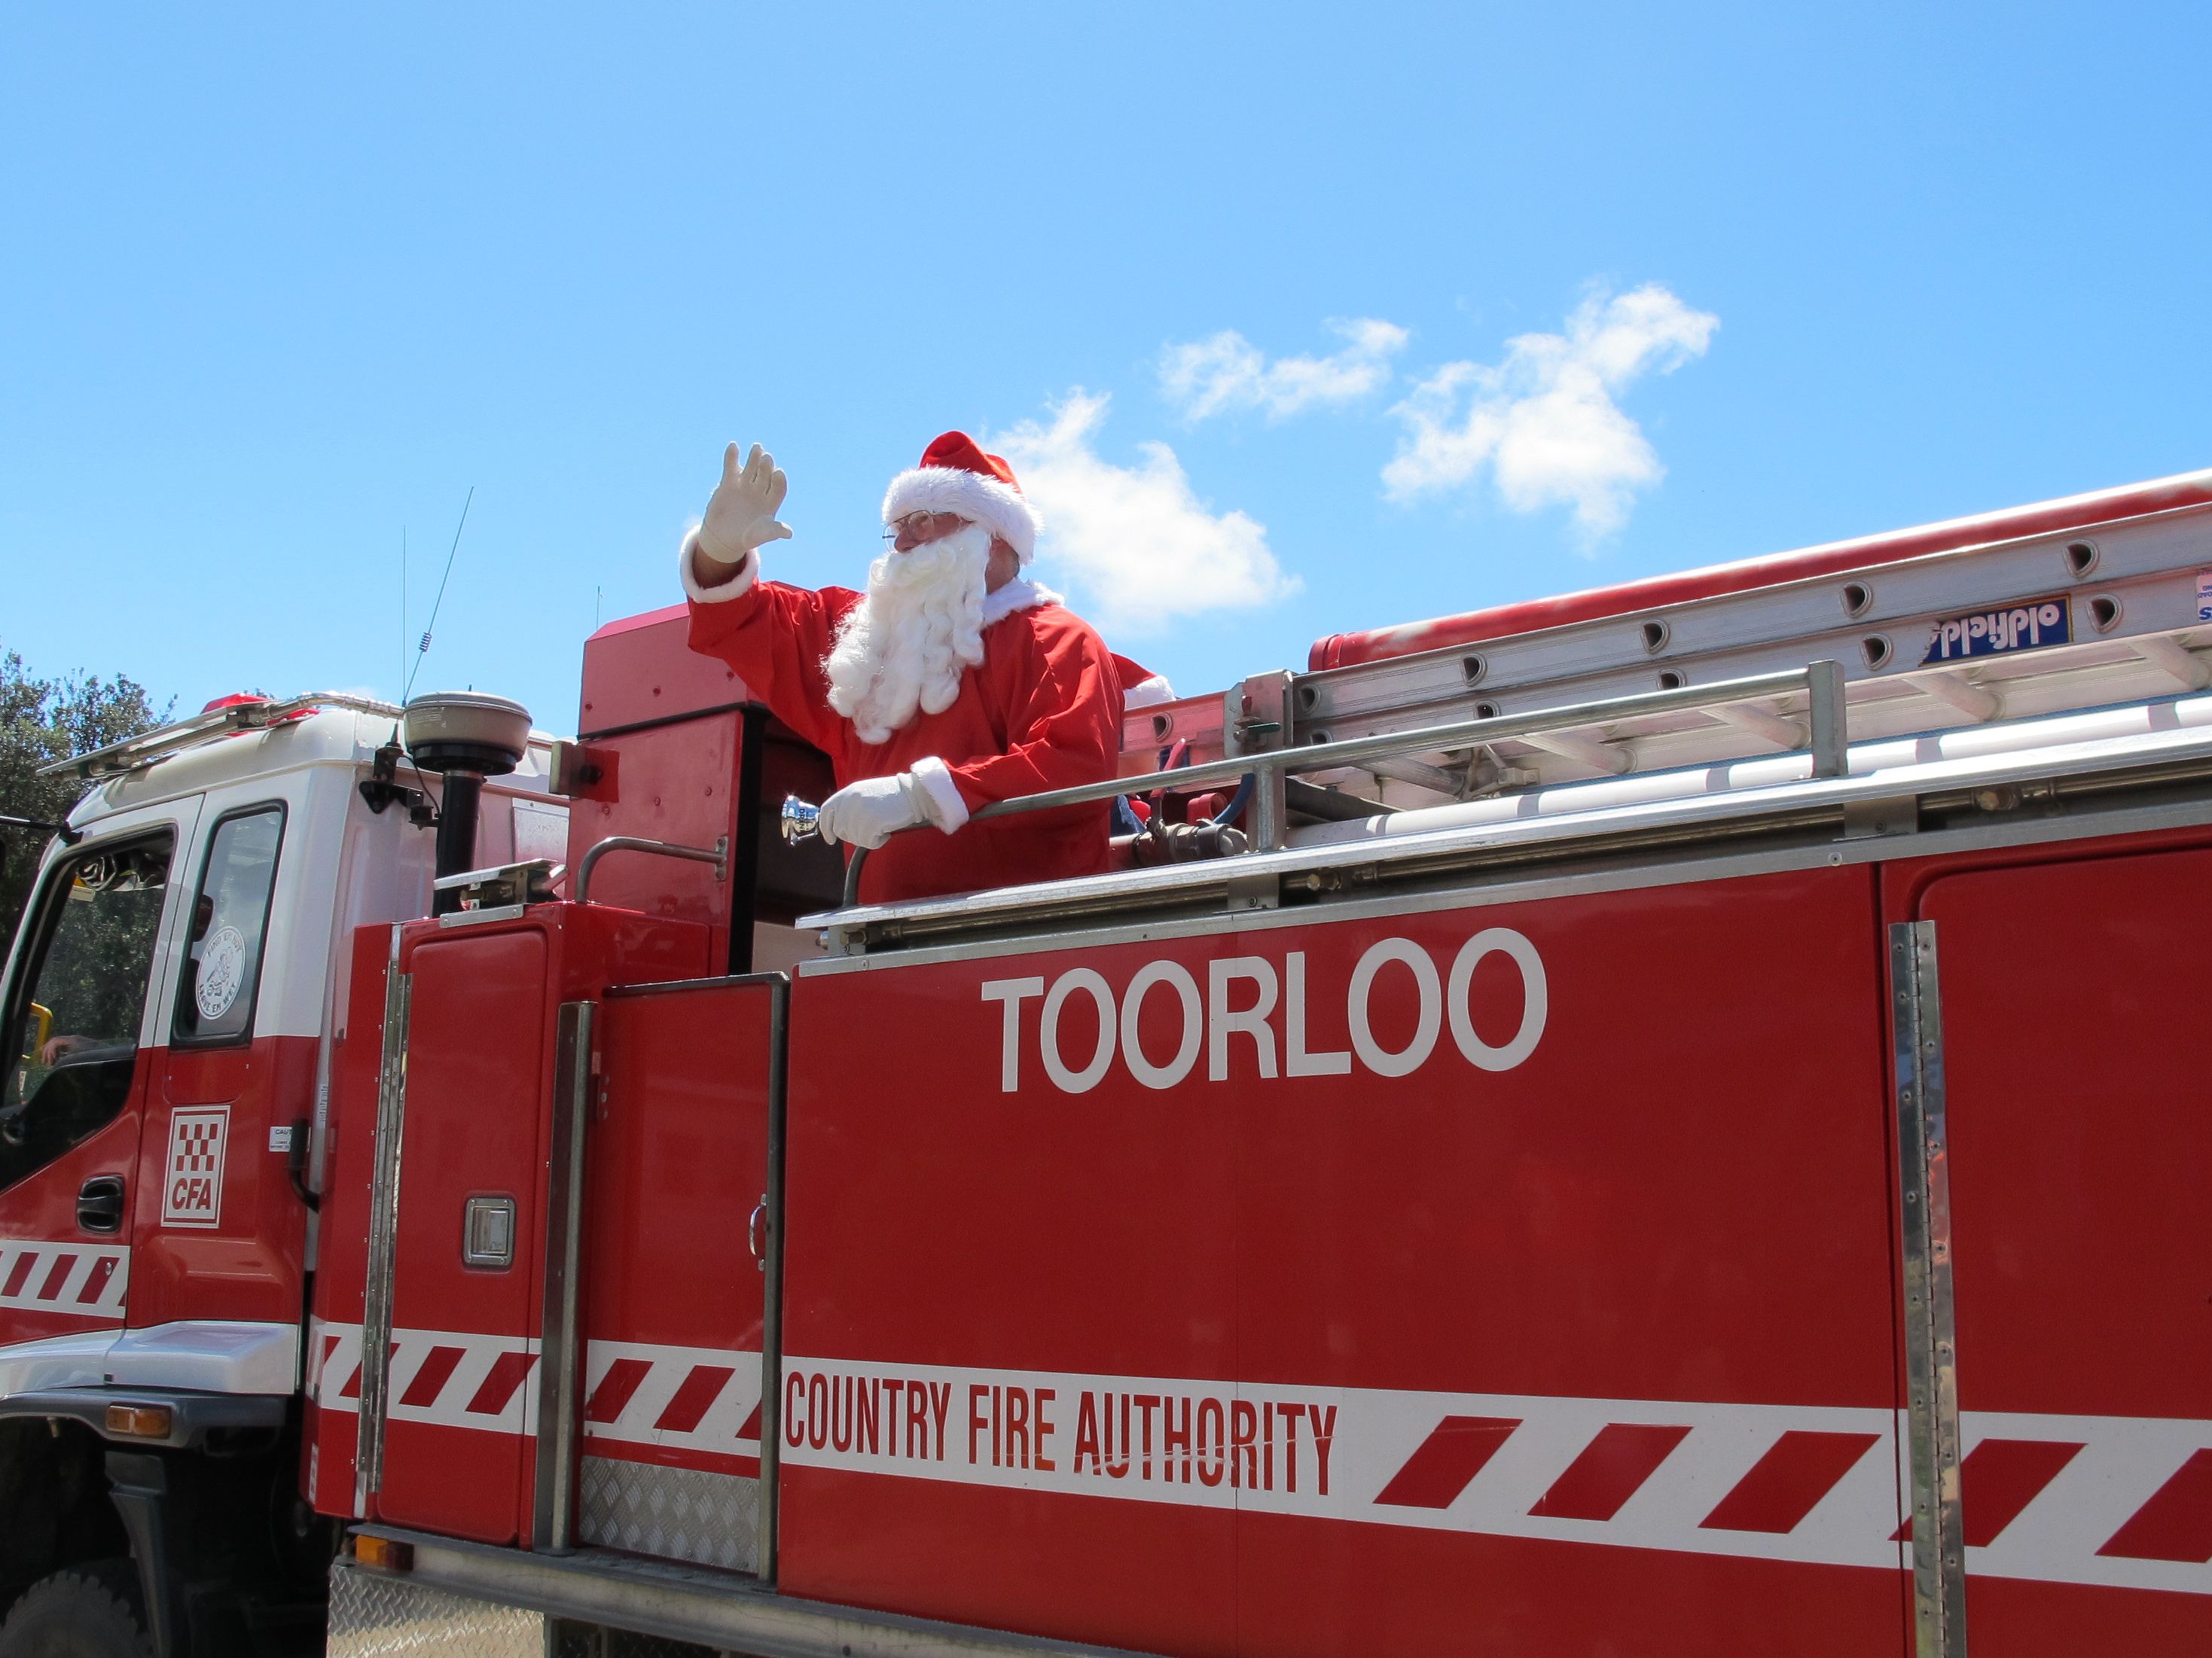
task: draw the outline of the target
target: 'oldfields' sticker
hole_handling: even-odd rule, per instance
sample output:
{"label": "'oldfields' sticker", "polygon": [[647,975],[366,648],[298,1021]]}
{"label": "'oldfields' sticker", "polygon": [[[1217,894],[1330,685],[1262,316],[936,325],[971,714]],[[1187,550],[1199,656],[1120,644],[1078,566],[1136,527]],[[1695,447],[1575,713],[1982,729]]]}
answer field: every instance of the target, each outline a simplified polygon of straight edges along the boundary
{"label": "'oldfields' sticker", "polygon": [[2015,606],[1973,612],[1940,621],[1935,626],[1921,666],[2010,653],[2070,642],[2070,612],[2065,595],[2030,600]]}

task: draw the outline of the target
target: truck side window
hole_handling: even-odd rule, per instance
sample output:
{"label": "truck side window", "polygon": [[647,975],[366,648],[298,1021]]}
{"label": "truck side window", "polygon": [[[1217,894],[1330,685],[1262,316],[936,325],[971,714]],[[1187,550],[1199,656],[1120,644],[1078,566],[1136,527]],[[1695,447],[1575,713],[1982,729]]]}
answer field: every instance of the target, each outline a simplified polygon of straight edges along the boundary
{"label": "truck side window", "polygon": [[167,833],[82,853],[57,865],[29,924],[33,930],[7,1017],[5,1054],[10,1061],[0,1096],[0,1186],[13,1185],[113,1121],[129,1097],[173,845]]}
{"label": "truck side window", "polygon": [[267,922],[284,818],[283,807],[272,804],[220,819],[211,835],[191,920],[186,960],[179,981],[172,1041],[182,1047],[244,1042],[252,1033]]}

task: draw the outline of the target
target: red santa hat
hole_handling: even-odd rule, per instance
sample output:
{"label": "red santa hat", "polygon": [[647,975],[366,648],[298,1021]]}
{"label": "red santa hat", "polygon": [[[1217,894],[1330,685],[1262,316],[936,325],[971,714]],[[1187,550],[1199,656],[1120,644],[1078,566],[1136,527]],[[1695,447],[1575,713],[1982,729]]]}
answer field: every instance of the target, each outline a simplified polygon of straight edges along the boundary
{"label": "red santa hat", "polygon": [[915,512],[952,513],[986,527],[1012,547],[1024,566],[1031,562],[1042,518],[1024,496],[1009,464],[1001,457],[987,453],[965,433],[951,430],[929,443],[917,467],[898,474],[890,483],[882,510],[886,525]]}

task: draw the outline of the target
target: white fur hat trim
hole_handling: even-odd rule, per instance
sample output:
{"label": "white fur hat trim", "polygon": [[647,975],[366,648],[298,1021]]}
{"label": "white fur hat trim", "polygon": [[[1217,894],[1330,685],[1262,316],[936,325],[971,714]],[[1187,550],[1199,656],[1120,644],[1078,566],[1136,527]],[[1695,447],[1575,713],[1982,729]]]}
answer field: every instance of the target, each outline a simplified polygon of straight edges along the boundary
{"label": "white fur hat trim", "polygon": [[953,467],[923,467],[903,471],[893,478],[884,502],[882,515],[886,525],[916,511],[952,513],[987,527],[1012,547],[1023,565],[1031,562],[1043,520],[1019,491],[980,473]]}

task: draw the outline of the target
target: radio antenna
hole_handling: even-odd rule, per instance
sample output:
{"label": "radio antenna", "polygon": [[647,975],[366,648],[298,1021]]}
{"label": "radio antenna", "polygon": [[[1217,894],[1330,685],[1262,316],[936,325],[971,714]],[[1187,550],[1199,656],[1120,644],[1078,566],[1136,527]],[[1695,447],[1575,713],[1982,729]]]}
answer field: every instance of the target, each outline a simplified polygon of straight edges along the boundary
{"label": "radio antenna", "polygon": [[471,484],[465,502],[428,622],[422,636],[414,661],[403,688],[403,705],[408,699],[415,675],[431,646],[435,623],[473,496],[473,488]]}
{"label": "radio antenna", "polygon": [[403,536],[401,575],[402,598],[402,661],[403,704],[405,700],[405,689],[410,665],[408,655],[409,632],[408,624],[408,530],[403,524]]}

